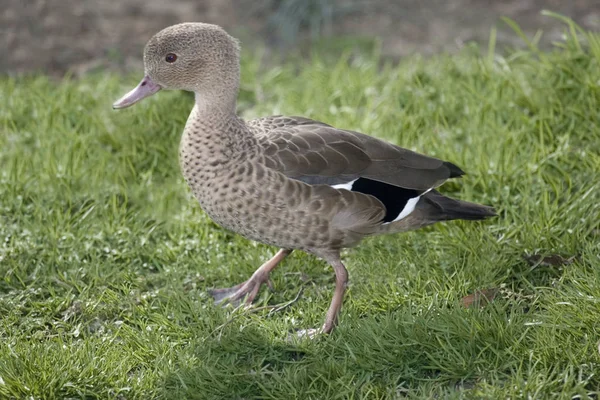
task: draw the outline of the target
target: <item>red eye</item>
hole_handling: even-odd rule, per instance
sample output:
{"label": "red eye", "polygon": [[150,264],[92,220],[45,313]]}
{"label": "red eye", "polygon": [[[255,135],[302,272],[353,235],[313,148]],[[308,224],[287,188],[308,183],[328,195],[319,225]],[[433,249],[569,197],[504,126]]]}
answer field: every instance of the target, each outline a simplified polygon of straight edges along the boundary
{"label": "red eye", "polygon": [[175,62],[177,59],[177,55],[173,53],[170,53],[166,55],[165,60],[166,62],[171,63]]}

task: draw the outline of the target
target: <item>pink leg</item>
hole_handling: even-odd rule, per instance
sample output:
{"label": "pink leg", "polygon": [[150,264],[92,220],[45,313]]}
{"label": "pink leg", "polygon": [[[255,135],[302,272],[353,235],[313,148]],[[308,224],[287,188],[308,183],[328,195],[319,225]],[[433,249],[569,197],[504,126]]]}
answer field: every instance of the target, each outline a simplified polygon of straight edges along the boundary
{"label": "pink leg", "polygon": [[348,274],[346,269],[340,259],[339,254],[336,254],[326,258],[334,270],[336,277],[336,284],[333,297],[323,325],[320,329],[310,329],[300,330],[295,334],[299,337],[303,337],[314,338],[321,333],[329,334],[337,324],[339,313],[341,309],[348,280]]}
{"label": "pink leg", "polygon": [[342,306],[344,294],[347,286],[348,278],[348,274],[346,269],[342,262],[339,259],[330,263],[334,269],[336,277],[336,284],[333,297],[329,308],[327,312],[324,324],[320,330],[324,333],[330,333],[337,324],[338,320],[338,316]]}
{"label": "pink leg", "polygon": [[284,249],[280,249],[273,258],[266,262],[256,270],[249,280],[230,288],[216,289],[211,290],[210,293],[217,304],[225,302],[229,302],[238,305],[245,296],[245,303],[249,305],[253,302],[262,284],[269,282],[269,274],[284,258],[292,252],[292,250]]}

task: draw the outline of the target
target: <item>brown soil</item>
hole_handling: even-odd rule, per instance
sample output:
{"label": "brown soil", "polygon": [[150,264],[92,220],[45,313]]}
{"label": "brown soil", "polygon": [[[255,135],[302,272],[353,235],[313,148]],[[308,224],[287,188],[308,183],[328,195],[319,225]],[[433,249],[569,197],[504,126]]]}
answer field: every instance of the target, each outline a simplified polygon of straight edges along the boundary
{"label": "brown soil", "polygon": [[[261,42],[269,46],[282,46],[281,38],[269,22],[279,2],[274,0],[39,0],[0,0],[0,43],[3,55],[0,59],[0,73],[41,71],[58,76],[68,70],[81,73],[100,67],[127,69],[139,66],[143,45],[152,34],[168,25],[185,21],[200,21],[216,23],[242,38],[253,38],[249,42]],[[540,15],[541,9],[549,9],[571,17],[586,29],[600,30],[600,0],[399,0],[345,1],[339,0],[335,3],[348,11],[334,15],[333,22],[327,31],[330,35],[349,35],[382,38],[384,55],[397,57],[417,52],[427,54],[442,51],[454,51],[469,41],[487,42],[491,26],[498,26],[498,43],[516,45],[521,41],[499,19],[502,15],[512,18],[531,36],[540,28],[545,32],[544,41],[548,43],[559,38],[565,26],[554,19]]]}

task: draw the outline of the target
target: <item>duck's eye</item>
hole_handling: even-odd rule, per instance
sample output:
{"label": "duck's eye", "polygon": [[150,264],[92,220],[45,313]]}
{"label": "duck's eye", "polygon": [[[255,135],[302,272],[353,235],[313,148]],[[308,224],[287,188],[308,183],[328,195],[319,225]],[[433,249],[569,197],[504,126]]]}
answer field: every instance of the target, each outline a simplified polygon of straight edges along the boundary
{"label": "duck's eye", "polygon": [[177,55],[173,53],[168,53],[165,58],[165,61],[169,63],[172,63],[176,61],[177,59]]}

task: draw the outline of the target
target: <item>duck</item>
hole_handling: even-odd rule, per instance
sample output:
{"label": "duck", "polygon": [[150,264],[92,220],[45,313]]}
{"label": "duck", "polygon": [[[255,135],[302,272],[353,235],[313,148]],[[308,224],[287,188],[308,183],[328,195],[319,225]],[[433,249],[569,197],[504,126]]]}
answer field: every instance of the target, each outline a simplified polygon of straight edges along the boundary
{"label": "duck", "polygon": [[235,111],[240,82],[240,43],[219,26],[205,23],[191,22],[170,26],[155,34],[146,44],[143,54],[145,76],[137,86],[114,103],[113,109],[126,108],[162,90],[172,89],[194,92],[195,103],[185,125],[179,147],[180,166],[186,182],[206,214],[224,228],[252,240],[276,247],[279,251],[255,271],[249,279],[235,286],[210,291],[216,303],[233,303],[251,305],[263,284],[269,284],[269,274],[294,250],[306,252],[326,261],[334,271],[336,284],[322,327],[300,331],[299,335],[312,337],[332,332],[338,321],[348,280],[348,272],[341,258],[341,250],[356,246],[366,237],[410,231],[439,222],[454,220],[480,220],[497,215],[494,208],[448,197],[436,189],[446,181],[464,175],[464,171],[453,163],[424,155],[359,132],[337,128],[322,122],[299,116],[271,116],[245,121]]}

